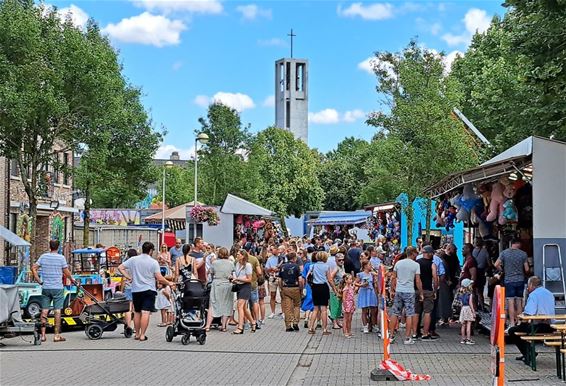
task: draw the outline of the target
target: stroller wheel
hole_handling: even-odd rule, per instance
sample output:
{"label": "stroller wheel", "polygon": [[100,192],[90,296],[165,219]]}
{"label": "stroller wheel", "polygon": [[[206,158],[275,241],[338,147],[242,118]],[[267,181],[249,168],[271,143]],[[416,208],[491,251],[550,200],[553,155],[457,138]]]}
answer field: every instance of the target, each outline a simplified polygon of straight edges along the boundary
{"label": "stroller wheel", "polygon": [[204,345],[206,341],[206,335],[204,334],[200,334],[197,338],[197,340],[200,345]]}
{"label": "stroller wheel", "polygon": [[91,324],[86,327],[85,332],[88,338],[92,340],[97,340],[101,338],[103,333],[103,331],[102,327],[97,324]]}
{"label": "stroller wheel", "polygon": [[171,343],[175,335],[175,330],[173,326],[168,326],[166,330],[166,335],[165,333],[166,341]]}
{"label": "stroller wheel", "polygon": [[131,338],[133,334],[133,329],[130,327],[125,327],[124,330],[124,334],[125,338]]}
{"label": "stroller wheel", "polygon": [[181,343],[184,345],[188,345],[190,341],[190,334],[186,334],[182,336]]}

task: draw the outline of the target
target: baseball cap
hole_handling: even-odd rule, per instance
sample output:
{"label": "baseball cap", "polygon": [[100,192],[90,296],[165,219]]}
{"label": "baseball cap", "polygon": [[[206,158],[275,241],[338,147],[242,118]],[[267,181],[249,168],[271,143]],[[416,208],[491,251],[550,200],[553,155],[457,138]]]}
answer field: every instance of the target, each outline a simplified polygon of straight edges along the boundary
{"label": "baseball cap", "polygon": [[429,253],[434,254],[434,252],[435,252],[433,247],[429,245],[428,245],[423,248],[423,253]]}
{"label": "baseball cap", "polygon": [[467,278],[462,280],[461,285],[462,287],[466,287],[466,288],[472,285],[473,284],[473,280],[467,279]]}

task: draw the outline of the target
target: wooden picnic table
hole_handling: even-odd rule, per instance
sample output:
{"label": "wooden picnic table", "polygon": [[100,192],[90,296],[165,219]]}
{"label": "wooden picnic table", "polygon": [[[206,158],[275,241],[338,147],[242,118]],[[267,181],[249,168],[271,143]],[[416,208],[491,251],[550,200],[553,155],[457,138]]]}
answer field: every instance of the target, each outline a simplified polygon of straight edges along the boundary
{"label": "wooden picnic table", "polygon": [[[558,321],[566,321],[566,314],[552,315],[529,315],[521,314],[517,317],[523,321],[531,324],[531,328],[528,336],[535,336],[535,322],[547,320],[549,321],[553,320]],[[536,361],[535,340],[528,340],[530,345],[530,353],[529,357],[532,371],[536,371]],[[556,355],[557,365],[557,376],[562,379],[562,376],[566,377],[562,368],[564,364],[564,358],[560,359],[560,354],[557,347]],[[551,327],[561,332],[560,340],[562,343],[561,348],[564,348],[564,334],[566,331],[566,324],[551,324]],[[558,328],[554,327],[556,326],[561,326]]]}

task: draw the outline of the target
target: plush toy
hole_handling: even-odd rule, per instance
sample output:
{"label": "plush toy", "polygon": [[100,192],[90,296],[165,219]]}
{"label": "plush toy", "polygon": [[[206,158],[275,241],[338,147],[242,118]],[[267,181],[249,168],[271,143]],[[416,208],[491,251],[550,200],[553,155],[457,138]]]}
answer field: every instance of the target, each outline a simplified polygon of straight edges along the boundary
{"label": "plush toy", "polygon": [[469,221],[473,210],[477,207],[478,203],[482,200],[475,194],[473,186],[470,184],[465,184],[463,190],[463,191],[457,201],[457,205],[460,206],[456,217],[457,221]]}
{"label": "plush toy", "polygon": [[447,211],[450,205],[450,204],[449,200],[445,197],[443,199],[439,201],[437,206],[436,209],[436,215],[434,219],[437,228],[438,227],[442,227],[446,225],[445,219],[446,215],[446,211]]}
{"label": "plush toy", "polygon": [[490,205],[489,206],[489,211],[485,221],[492,222],[498,219],[499,214],[503,212],[503,205],[505,198],[503,194],[505,187],[501,182],[497,182],[492,185]]}
{"label": "plush toy", "polygon": [[445,219],[445,229],[448,231],[455,226],[454,222],[456,218],[456,207],[452,206],[450,206],[446,214]]}
{"label": "plush toy", "polygon": [[483,204],[483,212],[479,213],[483,220],[487,217],[489,209],[491,198],[491,185],[487,184],[481,184],[478,188],[478,193],[480,194]]}
{"label": "plush toy", "polygon": [[507,222],[517,222],[518,220],[518,216],[517,209],[512,199],[508,199],[504,202],[503,207],[503,211],[499,218],[499,225],[503,225]]}

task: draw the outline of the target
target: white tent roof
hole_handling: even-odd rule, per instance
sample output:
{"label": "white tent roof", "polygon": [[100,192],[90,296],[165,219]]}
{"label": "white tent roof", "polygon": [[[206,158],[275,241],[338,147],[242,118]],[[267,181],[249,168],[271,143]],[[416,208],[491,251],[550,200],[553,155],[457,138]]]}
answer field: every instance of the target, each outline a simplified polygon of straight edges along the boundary
{"label": "white tent roof", "polygon": [[0,238],[2,238],[10,244],[14,246],[30,246],[31,244],[18,236],[12,232],[8,229],[0,225]]}
{"label": "white tent roof", "polygon": [[485,166],[493,164],[512,159],[524,157],[531,155],[533,150],[533,141],[534,137],[531,136],[504,151],[496,156],[485,162],[480,166]]}
{"label": "white tent roof", "polygon": [[222,213],[231,214],[239,214],[259,216],[276,216],[275,213],[258,205],[253,203],[231,194],[228,194],[220,210]]}

